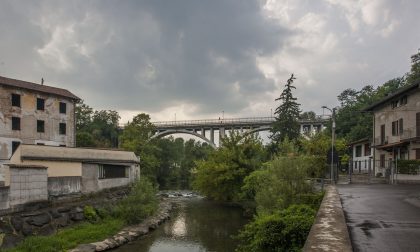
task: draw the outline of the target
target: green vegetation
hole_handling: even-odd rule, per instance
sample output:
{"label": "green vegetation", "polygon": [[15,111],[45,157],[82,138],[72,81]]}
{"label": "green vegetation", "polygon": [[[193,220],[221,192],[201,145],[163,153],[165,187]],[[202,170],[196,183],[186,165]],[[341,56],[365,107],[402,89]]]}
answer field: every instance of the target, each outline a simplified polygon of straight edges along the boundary
{"label": "green vegetation", "polygon": [[135,183],[129,195],[125,198],[115,207],[111,213],[111,215],[117,218],[125,221],[126,223],[131,224],[139,223],[146,218],[154,214],[158,206],[158,201],[156,197],[157,190],[150,181],[143,179],[139,183]]}
{"label": "green vegetation", "polygon": [[84,213],[87,222],[82,223],[59,231],[55,235],[49,236],[34,236],[26,238],[23,242],[16,247],[6,251],[11,252],[30,252],[32,251],[37,252],[41,251],[46,252],[66,251],[81,244],[99,241],[104,239],[120,231],[124,225],[138,223],[155,213],[157,206],[156,189],[150,182],[145,179],[141,179],[134,184],[129,195],[115,206],[99,209],[95,209],[91,206],[85,206]]}
{"label": "green vegetation", "polygon": [[411,174],[416,175],[420,173],[420,161],[418,160],[398,160],[397,165],[397,172],[401,174]]}
{"label": "green vegetation", "polygon": [[199,161],[196,162],[196,168],[194,172],[194,177],[193,188],[201,193],[211,199],[225,201],[239,201],[241,198],[241,188],[243,185],[243,180],[252,172],[261,167],[265,155],[263,147],[260,139],[253,135],[246,136],[242,138],[238,132],[231,132],[231,134],[222,140],[222,146],[210,154],[207,160]]}
{"label": "green vegetation", "polygon": [[237,237],[241,242],[236,251],[242,251],[246,252],[250,251],[259,252],[282,251],[301,251],[302,246],[305,242],[308,234],[313,223],[316,210],[306,205],[292,205],[288,208],[269,215],[263,215],[257,218],[246,226]]}
{"label": "green vegetation", "polygon": [[48,252],[67,251],[67,250],[75,247],[80,244],[99,241],[104,239],[118,232],[126,223],[121,219],[116,219],[106,218],[97,223],[83,223],[73,227],[61,230],[57,234],[50,236],[34,236],[26,238],[23,242],[16,247],[6,251],[11,252]]}

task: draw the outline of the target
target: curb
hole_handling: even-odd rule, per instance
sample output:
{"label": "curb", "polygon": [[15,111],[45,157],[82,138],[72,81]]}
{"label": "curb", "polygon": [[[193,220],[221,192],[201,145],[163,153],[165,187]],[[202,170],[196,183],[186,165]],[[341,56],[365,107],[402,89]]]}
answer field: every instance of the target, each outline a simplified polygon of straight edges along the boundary
{"label": "curb", "polygon": [[335,186],[328,186],[314,223],[311,228],[303,249],[304,252],[315,251],[330,251],[351,252],[353,251],[350,238],[347,227],[339,195]]}

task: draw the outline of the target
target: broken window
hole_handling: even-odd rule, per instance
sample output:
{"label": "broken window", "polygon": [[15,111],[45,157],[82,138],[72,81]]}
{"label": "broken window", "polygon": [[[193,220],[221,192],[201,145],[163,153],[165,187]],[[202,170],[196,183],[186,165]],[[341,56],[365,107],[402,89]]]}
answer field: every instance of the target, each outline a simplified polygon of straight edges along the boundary
{"label": "broken window", "polygon": [[64,135],[66,135],[66,123],[60,123],[59,126],[59,134]]}
{"label": "broken window", "polygon": [[21,129],[20,124],[20,120],[22,120],[18,117],[12,117],[12,130],[19,130]]}
{"label": "broken window", "polygon": [[66,103],[62,102],[60,102],[59,105],[59,112],[62,114],[66,114]]}
{"label": "broken window", "polygon": [[44,133],[45,131],[45,122],[42,120],[37,120],[37,132],[40,133]]}
{"label": "broken window", "polygon": [[39,98],[37,98],[37,110],[44,110],[45,108],[45,99]]}
{"label": "broken window", "polygon": [[123,178],[128,177],[128,170],[126,166],[116,165],[101,164],[100,166],[99,164],[99,173],[98,175],[99,179],[118,178]]}
{"label": "broken window", "polygon": [[21,96],[18,94],[12,94],[12,106],[17,107],[21,107]]}

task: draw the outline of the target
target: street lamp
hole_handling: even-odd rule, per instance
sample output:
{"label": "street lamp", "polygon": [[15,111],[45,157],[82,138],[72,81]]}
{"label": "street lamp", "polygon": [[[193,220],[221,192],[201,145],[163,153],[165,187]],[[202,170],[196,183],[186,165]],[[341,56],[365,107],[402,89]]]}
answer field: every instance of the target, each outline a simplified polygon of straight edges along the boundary
{"label": "street lamp", "polygon": [[326,106],[322,106],[323,109],[327,109],[328,110],[332,113],[331,117],[332,119],[332,133],[331,146],[332,144],[331,153],[331,161],[330,174],[331,182],[333,185],[334,181],[333,177],[334,175],[333,167],[334,165],[334,152],[335,134],[335,126],[336,128],[335,119],[335,114],[336,108],[333,108],[331,109]]}

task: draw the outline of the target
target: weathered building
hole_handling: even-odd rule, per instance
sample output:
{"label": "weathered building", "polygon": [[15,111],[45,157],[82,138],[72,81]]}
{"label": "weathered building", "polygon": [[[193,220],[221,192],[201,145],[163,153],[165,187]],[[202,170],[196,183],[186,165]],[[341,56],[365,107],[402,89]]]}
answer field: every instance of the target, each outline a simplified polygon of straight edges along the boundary
{"label": "weathered building", "polygon": [[67,90],[63,89],[29,82],[3,77],[0,76],[0,163],[8,160],[20,144],[30,144],[75,147],[75,103],[80,99]]}
{"label": "weathered building", "polygon": [[373,156],[375,163],[376,172],[381,172],[384,174],[384,169],[388,167],[389,161],[393,161],[399,159],[413,160],[414,159],[420,159],[420,83],[416,83],[402,88],[397,91],[365,109],[365,111],[373,112],[374,121],[373,130],[374,147],[375,149]]}
{"label": "weathered building", "polygon": [[371,147],[371,143],[370,139],[366,138],[355,141],[349,144],[349,146],[351,150],[352,155],[351,156],[350,162],[350,166],[353,170],[353,172],[368,172],[371,168],[373,171],[373,148]]}

